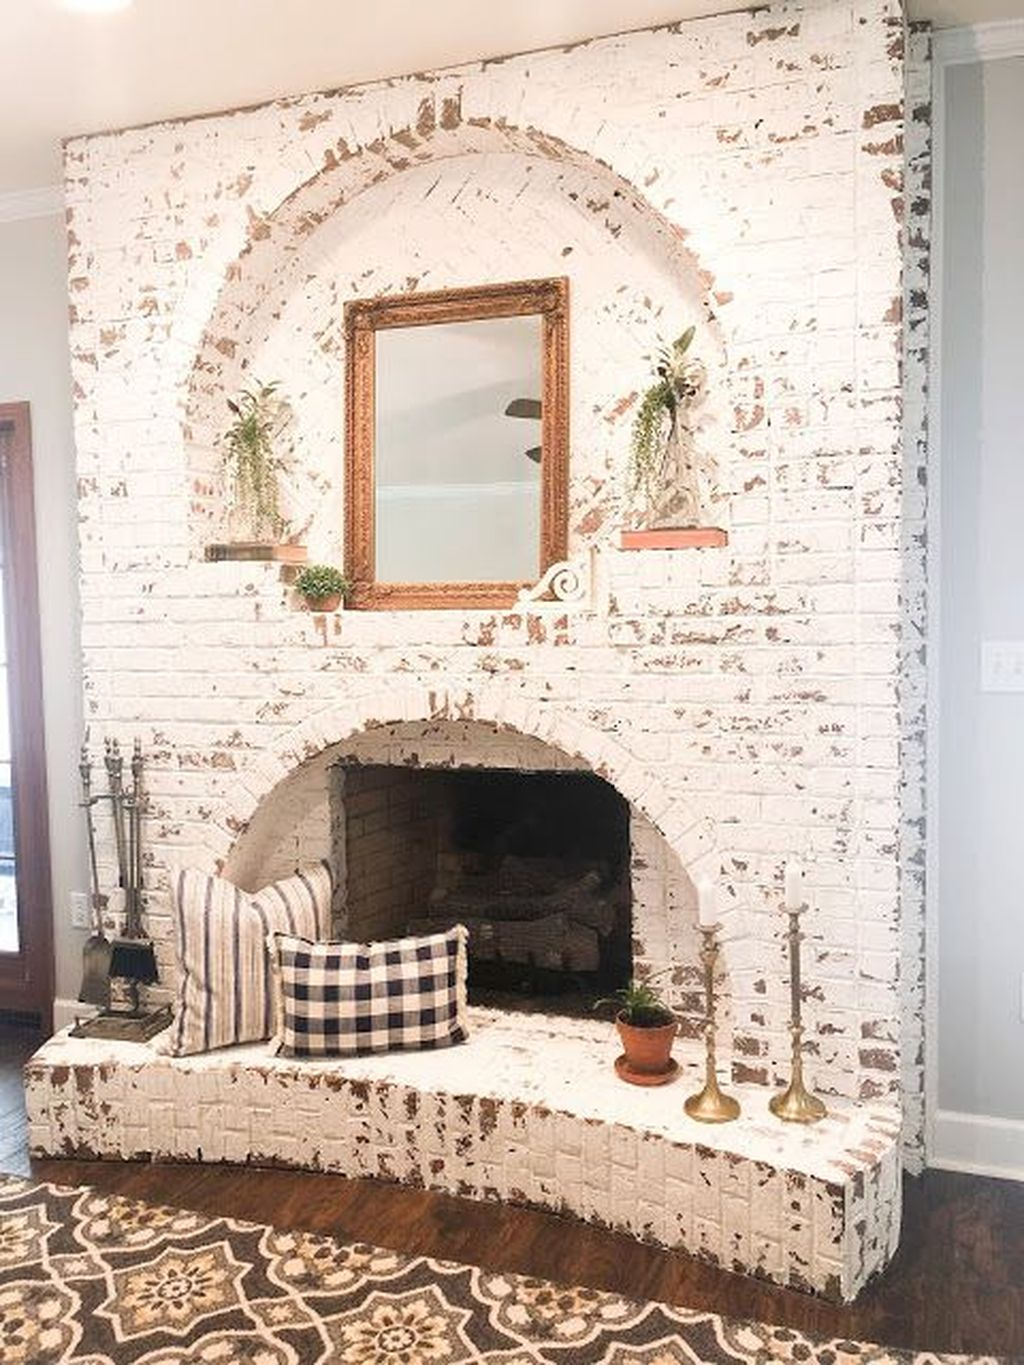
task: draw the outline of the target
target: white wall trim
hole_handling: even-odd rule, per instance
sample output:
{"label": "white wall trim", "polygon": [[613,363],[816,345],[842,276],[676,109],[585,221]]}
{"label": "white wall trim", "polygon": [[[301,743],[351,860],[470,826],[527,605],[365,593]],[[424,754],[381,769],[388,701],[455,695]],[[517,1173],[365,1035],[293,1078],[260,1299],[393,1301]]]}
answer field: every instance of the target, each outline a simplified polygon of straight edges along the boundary
{"label": "white wall trim", "polygon": [[939,872],[940,746],[941,552],[942,374],[946,104],[945,72],[948,67],[1024,55],[1024,19],[934,31],[932,51],[932,168],[931,295],[929,303],[929,400],[927,553],[928,633],[926,751],[926,849],[925,1148],[926,1165],[937,1168],[1024,1179],[1024,1123],[944,1110],[939,1107],[939,1041],[941,1004],[939,982]]}
{"label": "white wall trim", "polygon": [[934,1127],[935,1147],[929,1164],[935,1168],[1024,1181],[1024,1121],[940,1110],[935,1114]]}
{"label": "white wall trim", "polygon": [[937,40],[932,43],[932,205],[930,261],[928,409],[926,547],[927,637],[926,664],[925,849],[925,938],[924,1141],[926,1166],[931,1164],[936,1144],[936,1117],[938,1109],[939,1033],[939,840],[940,742],[941,558],[940,547],[941,505],[942,288],[944,251],[945,66],[939,56]]}
{"label": "white wall trim", "polygon": [[935,31],[933,58],[938,67],[1024,55],[1024,18]]}
{"label": "white wall trim", "polygon": [[96,1014],[97,1010],[92,1006],[82,1003],[77,1000],[57,997],[53,1001],[53,1028],[55,1032],[74,1024],[76,1020],[90,1018]]}
{"label": "white wall trim", "polygon": [[65,205],[63,187],[59,185],[54,185],[27,190],[0,193],[0,223],[54,216],[63,214]]}

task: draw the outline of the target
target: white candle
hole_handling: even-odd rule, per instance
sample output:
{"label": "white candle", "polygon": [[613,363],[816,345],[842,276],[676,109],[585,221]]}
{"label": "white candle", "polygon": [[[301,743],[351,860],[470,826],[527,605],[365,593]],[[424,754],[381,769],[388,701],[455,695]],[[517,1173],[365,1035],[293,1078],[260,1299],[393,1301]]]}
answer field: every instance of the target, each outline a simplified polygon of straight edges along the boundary
{"label": "white candle", "polygon": [[788,911],[800,910],[804,904],[804,870],[802,865],[794,859],[785,864],[784,885],[785,889],[784,900],[784,908]]}
{"label": "white candle", "polygon": [[710,877],[705,876],[699,879],[697,886],[698,908],[698,923],[701,929],[709,929],[717,926],[718,922],[715,885]]}

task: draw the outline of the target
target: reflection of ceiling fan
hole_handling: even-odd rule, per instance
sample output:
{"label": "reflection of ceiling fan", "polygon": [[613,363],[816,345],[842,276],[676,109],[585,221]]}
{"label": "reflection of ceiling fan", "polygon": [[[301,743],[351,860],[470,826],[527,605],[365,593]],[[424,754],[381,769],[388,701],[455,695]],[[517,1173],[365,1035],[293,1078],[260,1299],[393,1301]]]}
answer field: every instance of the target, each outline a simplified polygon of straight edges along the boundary
{"label": "reflection of ceiling fan", "polygon": [[[542,404],[540,400],[526,397],[522,397],[510,401],[504,411],[504,415],[511,417],[540,420],[542,416]],[[542,454],[542,446],[535,446],[525,450],[525,456],[535,463],[540,463]]]}

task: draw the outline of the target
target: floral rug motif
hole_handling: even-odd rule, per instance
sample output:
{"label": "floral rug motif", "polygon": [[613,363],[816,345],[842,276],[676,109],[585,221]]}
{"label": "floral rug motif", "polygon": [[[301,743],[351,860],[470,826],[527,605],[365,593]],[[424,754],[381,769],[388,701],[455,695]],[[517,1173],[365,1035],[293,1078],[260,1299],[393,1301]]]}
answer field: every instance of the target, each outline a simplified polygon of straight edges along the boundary
{"label": "floral rug motif", "polygon": [[938,1365],[967,1357],[916,1355],[853,1342],[815,1340],[788,1329],[722,1318],[712,1313],[624,1299],[614,1294],[402,1254],[373,1247],[140,1203],[82,1188],[70,1189],[0,1176],[0,1365],[350,1365],[738,1365],[749,1362],[813,1365]]}

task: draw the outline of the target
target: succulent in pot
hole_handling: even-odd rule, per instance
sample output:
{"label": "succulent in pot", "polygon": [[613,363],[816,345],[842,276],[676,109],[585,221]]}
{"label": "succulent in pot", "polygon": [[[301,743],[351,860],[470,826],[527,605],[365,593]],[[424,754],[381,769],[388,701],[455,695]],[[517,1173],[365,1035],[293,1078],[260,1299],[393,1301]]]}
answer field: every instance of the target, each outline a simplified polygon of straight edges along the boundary
{"label": "succulent in pot", "polygon": [[350,592],[350,583],[343,573],[332,565],[312,564],[301,569],[295,579],[295,589],[302,596],[310,610],[318,612],[328,612],[336,610]]}
{"label": "succulent in pot", "polygon": [[613,1006],[617,1010],[615,1021],[623,1046],[626,1072],[639,1076],[662,1077],[672,1071],[671,1048],[679,1026],[675,1017],[651,982],[634,980],[611,996],[597,1001],[594,1007]]}

